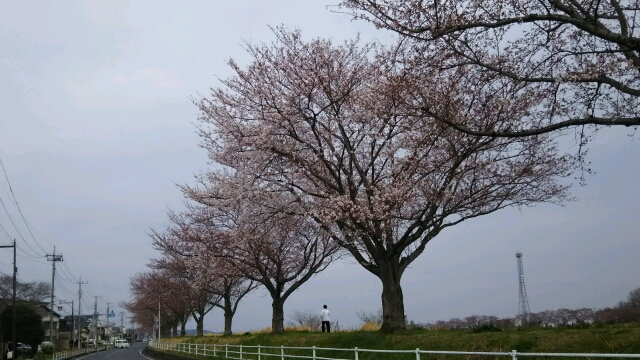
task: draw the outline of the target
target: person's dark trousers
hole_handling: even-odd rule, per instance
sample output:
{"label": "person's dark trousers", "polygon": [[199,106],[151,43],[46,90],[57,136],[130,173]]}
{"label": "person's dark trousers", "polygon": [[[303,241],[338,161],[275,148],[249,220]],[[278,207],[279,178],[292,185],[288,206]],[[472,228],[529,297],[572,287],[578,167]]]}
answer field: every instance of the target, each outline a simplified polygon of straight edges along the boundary
{"label": "person's dark trousers", "polygon": [[328,321],[322,321],[322,331],[324,334],[325,330],[325,325],[326,327],[326,332],[329,333],[330,333],[330,322]]}

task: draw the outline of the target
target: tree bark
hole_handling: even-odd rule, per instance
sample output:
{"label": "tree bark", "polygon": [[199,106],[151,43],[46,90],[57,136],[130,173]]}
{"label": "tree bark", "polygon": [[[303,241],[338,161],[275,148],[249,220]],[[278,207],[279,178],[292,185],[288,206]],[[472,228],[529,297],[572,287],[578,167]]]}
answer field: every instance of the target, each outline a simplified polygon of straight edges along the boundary
{"label": "tree bark", "polygon": [[161,337],[164,338],[169,338],[171,335],[171,325],[166,323],[163,323],[161,329]]}
{"label": "tree bark", "polygon": [[203,336],[203,328],[204,316],[203,316],[198,319],[196,319],[197,329],[196,336]]}
{"label": "tree bark", "polygon": [[178,335],[178,325],[176,324],[174,324],[172,328],[172,337],[177,337]]}
{"label": "tree bark", "polygon": [[232,302],[230,297],[225,295],[224,300],[224,319],[225,323],[224,328],[224,335],[232,335],[232,322],[234,314],[232,307]]}
{"label": "tree bark", "polygon": [[380,270],[380,277],[383,287],[382,295],[383,321],[380,332],[393,332],[397,330],[402,330],[406,328],[403,294],[400,282],[402,272],[398,269],[400,265],[389,261],[388,263],[379,264]]}
{"label": "tree bark", "polygon": [[272,333],[284,333],[284,299],[278,297],[274,297],[272,303],[272,307],[273,311],[272,316]]}
{"label": "tree bark", "polygon": [[181,323],[181,333],[180,331],[181,336],[186,336],[186,326],[187,320],[183,320]]}

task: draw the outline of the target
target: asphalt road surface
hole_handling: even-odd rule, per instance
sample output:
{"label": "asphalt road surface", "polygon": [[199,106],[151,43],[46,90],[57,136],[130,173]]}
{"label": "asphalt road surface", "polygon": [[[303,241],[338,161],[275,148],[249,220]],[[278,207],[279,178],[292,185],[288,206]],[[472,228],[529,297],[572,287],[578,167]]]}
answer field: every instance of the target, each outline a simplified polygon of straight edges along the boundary
{"label": "asphalt road surface", "polygon": [[141,342],[136,342],[128,348],[120,349],[113,349],[92,354],[76,358],[78,360],[80,359],[87,360],[153,360],[152,358],[146,356],[139,353],[146,347],[147,343]]}

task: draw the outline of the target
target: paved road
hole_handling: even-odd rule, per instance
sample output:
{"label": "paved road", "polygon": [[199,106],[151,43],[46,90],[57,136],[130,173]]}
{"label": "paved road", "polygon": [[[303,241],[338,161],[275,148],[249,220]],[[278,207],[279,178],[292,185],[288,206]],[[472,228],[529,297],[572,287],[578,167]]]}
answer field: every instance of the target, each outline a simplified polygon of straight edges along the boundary
{"label": "paved road", "polygon": [[81,359],[86,360],[152,360],[154,360],[146,356],[141,354],[140,351],[146,347],[147,343],[138,342],[131,345],[131,347],[123,349],[113,349],[92,354],[77,358],[77,360]]}

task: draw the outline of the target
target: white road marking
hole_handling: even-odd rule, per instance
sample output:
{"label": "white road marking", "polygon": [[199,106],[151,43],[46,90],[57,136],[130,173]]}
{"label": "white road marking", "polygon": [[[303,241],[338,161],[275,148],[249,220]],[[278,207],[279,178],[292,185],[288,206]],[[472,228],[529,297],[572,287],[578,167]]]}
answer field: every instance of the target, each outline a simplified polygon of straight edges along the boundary
{"label": "white road marking", "polygon": [[151,360],[155,360],[153,359],[148,357],[142,354],[142,350],[139,350],[139,354],[145,358]]}

